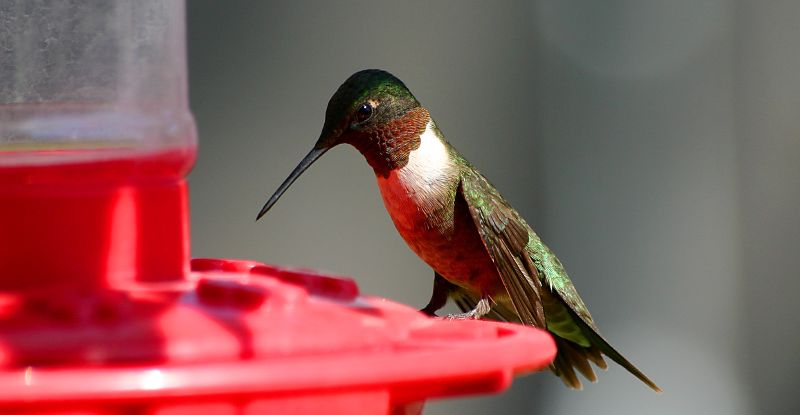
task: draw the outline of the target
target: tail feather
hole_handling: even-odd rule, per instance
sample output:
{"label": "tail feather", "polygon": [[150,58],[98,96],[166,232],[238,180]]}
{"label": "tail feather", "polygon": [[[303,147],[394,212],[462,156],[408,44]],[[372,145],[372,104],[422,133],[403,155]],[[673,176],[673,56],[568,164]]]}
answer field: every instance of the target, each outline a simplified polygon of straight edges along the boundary
{"label": "tail feather", "polygon": [[579,346],[575,347],[566,347],[562,346],[566,358],[572,366],[576,369],[588,380],[592,382],[596,382],[597,378],[591,367],[586,353],[584,348]]}
{"label": "tail feather", "polygon": [[566,386],[577,390],[581,390],[582,386],[581,382],[578,378],[569,359],[563,351],[570,346],[565,346],[561,343],[567,342],[566,341],[555,336],[558,352],[553,362],[551,363],[550,368],[562,381]]}
{"label": "tail feather", "polygon": [[580,326],[584,334],[590,341],[592,345],[592,349],[597,349],[629,372],[655,391],[660,393],[663,390],[658,386],[641,371],[612,347],[603,337],[570,310],[576,323]]}
{"label": "tail feather", "polygon": [[598,367],[604,370],[607,369],[607,365],[605,361],[602,356],[602,353],[598,349],[593,347],[594,348],[584,349],[586,353],[586,357],[593,363]]}
{"label": "tail feather", "polygon": [[657,385],[635,366],[618,352],[598,333],[570,310],[573,321],[577,324],[581,331],[589,341],[590,347],[585,347],[570,340],[561,337],[553,333],[558,351],[556,358],[551,366],[551,370],[568,386],[575,389],[582,389],[582,384],[575,374],[575,369],[591,382],[595,382],[597,378],[589,362],[602,369],[606,369],[607,365],[602,356],[604,354],[624,368],[656,392],[662,391]]}
{"label": "tail feather", "polygon": [[[587,360],[591,360],[600,367],[605,368],[605,363],[599,353],[604,354],[624,368],[656,392],[661,392],[660,388],[642,372],[618,352],[601,336],[587,311],[581,314],[576,311],[576,306],[569,302],[557,291],[548,292],[543,290],[542,299],[547,316],[547,318],[553,318],[547,322],[548,330],[552,332],[555,337],[560,337],[567,346],[558,345],[560,355],[561,348],[565,346],[564,359],[566,363],[584,373],[588,364]],[[593,372],[587,378],[589,379],[595,378]],[[553,293],[552,297],[547,294]]]}
{"label": "tail feather", "polygon": [[590,361],[594,361],[593,357],[600,352],[588,352],[590,350],[568,340],[555,336],[558,351],[556,358],[549,368],[560,378],[566,386],[578,390],[582,390],[582,383],[576,375],[575,370],[579,372],[588,380],[592,382],[596,382],[597,378],[589,363]]}

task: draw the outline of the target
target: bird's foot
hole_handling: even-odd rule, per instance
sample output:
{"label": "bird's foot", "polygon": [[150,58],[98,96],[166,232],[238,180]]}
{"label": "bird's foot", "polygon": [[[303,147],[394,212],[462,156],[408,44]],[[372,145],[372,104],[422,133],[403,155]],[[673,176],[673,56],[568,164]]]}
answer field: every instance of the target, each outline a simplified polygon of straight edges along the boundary
{"label": "bird's foot", "polygon": [[487,298],[482,298],[475,306],[472,310],[463,313],[457,314],[450,314],[445,317],[445,319],[450,320],[469,320],[473,319],[477,320],[489,313],[491,309],[491,301]]}
{"label": "bird's foot", "polygon": [[464,313],[449,314],[443,318],[449,320],[462,320],[479,319],[480,317],[475,309]]}

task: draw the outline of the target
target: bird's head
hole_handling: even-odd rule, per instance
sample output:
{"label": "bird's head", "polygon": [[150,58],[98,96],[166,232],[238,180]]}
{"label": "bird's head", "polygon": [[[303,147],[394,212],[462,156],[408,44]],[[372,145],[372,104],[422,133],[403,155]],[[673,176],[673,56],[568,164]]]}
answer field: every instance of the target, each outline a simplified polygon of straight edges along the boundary
{"label": "bird's head", "polygon": [[431,118],[428,113],[399,79],[386,71],[374,69],[358,71],[348,78],[337,90],[329,101],[321,134],[315,145],[267,202],[258,214],[257,219],[263,216],[297,178],[312,164],[328,150],[342,143],[351,144],[363,154],[377,175],[388,175],[390,171],[407,163],[409,153],[419,146],[419,139]]}

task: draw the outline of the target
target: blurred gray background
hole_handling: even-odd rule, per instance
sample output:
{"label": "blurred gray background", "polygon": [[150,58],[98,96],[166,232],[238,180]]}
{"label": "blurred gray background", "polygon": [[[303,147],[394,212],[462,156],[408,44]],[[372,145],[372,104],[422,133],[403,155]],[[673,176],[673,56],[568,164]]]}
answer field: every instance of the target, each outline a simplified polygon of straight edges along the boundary
{"label": "blurred gray background", "polygon": [[800,289],[800,53],[800,1],[516,1],[276,2],[192,0],[188,2],[192,108],[199,124],[200,153],[191,178],[193,256],[250,258],[273,263],[313,267],[355,277],[364,292],[420,307],[428,300],[433,273],[403,244],[383,208],[371,169],[354,149],[344,146],[328,153],[295,184],[263,221],[252,222],[259,208],[317,139],[329,95],[352,73],[362,68],[385,68],[401,78],[432,113],[447,138],[487,175],[560,256],[607,338],[663,387],[664,394],[654,394],[615,364],[581,392],[570,391],[548,372],[518,379],[504,395],[431,402],[426,414],[573,414],[577,413],[722,414],[800,413],[800,401],[794,376],[800,369],[800,326],[796,296]]}

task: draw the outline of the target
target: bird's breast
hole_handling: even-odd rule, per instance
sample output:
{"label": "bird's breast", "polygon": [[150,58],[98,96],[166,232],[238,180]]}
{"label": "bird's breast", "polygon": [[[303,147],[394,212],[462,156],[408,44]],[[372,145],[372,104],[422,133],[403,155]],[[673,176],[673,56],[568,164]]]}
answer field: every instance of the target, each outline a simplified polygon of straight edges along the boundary
{"label": "bird's breast", "polygon": [[420,137],[420,146],[409,154],[408,163],[402,167],[392,170],[387,177],[377,176],[378,183],[385,206],[401,234],[425,227],[441,227],[437,223],[448,216],[448,209],[452,214],[452,205],[459,179],[457,167],[453,164],[447,147],[439,136],[434,124],[431,120]]}
{"label": "bird's breast", "polygon": [[405,166],[392,170],[388,176],[377,176],[378,185],[386,208],[398,231],[409,246],[418,256],[449,281],[476,292],[487,292],[489,286],[496,282],[496,273],[464,203],[458,203],[456,196],[460,178],[458,165],[453,162],[448,146],[440,139],[435,128],[430,123],[422,136],[420,146],[410,154],[409,161]]}
{"label": "bird's breast", "polygon": [[396,228],[407,244],[419,257],[450,282],[476,293],[485,293],[493,295],[497,285],[497,276],[496,271],[475,227],[466,205],[455,198],[459,179],[446,179],[453,182],[443,190],[429,184],[421,185],[409,185],[400,174],[391,173],[387,178],[379,178],[378,181],[385,206]]}

